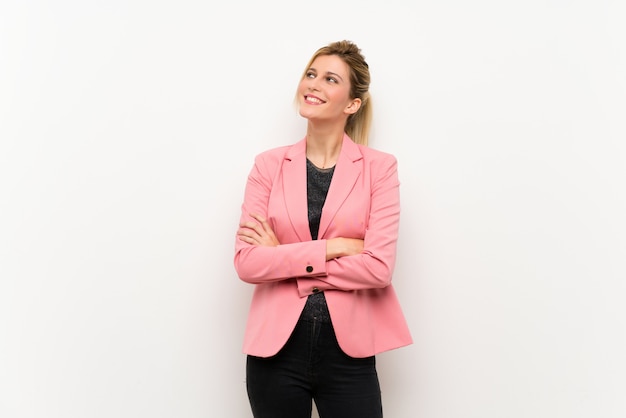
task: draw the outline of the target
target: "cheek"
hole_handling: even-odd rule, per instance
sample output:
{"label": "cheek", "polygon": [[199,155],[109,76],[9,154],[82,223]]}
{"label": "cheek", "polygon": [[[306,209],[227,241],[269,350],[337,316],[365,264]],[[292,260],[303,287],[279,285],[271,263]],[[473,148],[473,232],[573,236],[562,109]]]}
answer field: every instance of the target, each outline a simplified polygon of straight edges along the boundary
{"label": "cheek", "polygon": [[329,95],[335,103],[347,104],[349,101],[349,91],[342,89],[335,88],[328,92]]}
{"label": "cheek", "polygon": [[309,86],[309,82],[306,78],[302,78],[298,85],[298,92],[302,94],[304,94],[307,90]]}

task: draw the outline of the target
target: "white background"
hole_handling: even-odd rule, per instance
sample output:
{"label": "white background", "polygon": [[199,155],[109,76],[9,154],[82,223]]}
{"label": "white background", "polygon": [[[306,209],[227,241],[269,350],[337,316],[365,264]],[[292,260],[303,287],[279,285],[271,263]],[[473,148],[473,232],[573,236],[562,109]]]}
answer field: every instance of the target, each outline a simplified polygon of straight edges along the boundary
{"label": "white background", "polygon": [[337,39],[352,39],[361,47],[371,67],[375,118],[371,146],[398,156],[402,198],[400,250],[394,281],[415,339],[415,345],[379,355],[379,369],[387,418],[623,418],[626,414],[626,263],[626,8],[622,0],[424,1],[213,2],[188,0],[1,1],[0,12],[0,416],[4,418],[143,418],[250,417],[244,383],[244,358],[240,347],[252,287],[238,280],[232,265],[234,238],[246,176],[258,151],[300,140],[305,126],[292,107],[293,94],[304,66],[315,49]]}

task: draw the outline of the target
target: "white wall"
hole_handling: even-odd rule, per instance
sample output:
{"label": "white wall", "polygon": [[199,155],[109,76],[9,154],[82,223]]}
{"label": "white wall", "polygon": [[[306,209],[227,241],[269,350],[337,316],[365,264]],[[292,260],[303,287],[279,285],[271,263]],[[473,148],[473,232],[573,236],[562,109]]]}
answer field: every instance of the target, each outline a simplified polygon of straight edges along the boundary
{"label": "white wall", "polygon": [[257,151],[300,140],[305,125],[291,107],[293,93],[304,64],[317,47],[344,38],[358,42],[371,65],[376,115],[372,146],[398,155],[402,185],[403,218],[395,283],[417,343],[378,357],[386,415],[395,418],[623,418],[626,414],[626,335],[624,298],[626,294],[626,167],[626,8],[620,0],[443,1],[217,2],[186,0],[31,1],[3,0],[0,11],[0,416],[8,418],[250,417],[245,390],[241,341],[251,287],[237,280],[232,264],[233,244],[245,179]]}

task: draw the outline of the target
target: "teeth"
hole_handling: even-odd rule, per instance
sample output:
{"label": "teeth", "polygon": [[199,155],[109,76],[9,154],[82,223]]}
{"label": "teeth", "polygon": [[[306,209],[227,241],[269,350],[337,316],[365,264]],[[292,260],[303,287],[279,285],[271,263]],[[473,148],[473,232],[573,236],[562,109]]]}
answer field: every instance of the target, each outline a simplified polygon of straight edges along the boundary
{"label": "teeth", "polygon": [[316,103],[321,104],[322,102],[322,101],[318,99],[313,97],[308,96],[306,97],[307,101]]}

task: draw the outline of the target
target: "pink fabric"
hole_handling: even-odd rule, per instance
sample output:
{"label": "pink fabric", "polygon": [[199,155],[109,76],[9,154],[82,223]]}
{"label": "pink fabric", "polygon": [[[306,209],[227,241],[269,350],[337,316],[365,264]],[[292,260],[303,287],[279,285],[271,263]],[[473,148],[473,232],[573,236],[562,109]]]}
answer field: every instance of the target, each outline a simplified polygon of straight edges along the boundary
{"label": "pink fabric", "polygon": [[[245,332],[243,353],[264,357],[275,355],[288,339],[313,288],[324,291],[339,344],[344,352],[353,357],[365,357],[413,343],[411,336],[392,284],[400,210],[397,164],[394,156],[354,143],[346,134],[321,217],[318,240],[313,241],[309,232],[307,208],[306,149],[305,141],[267,151],[257,156],[246,185],[241,220],[252,220],[250,213],[258,213],[268,219],[281,244],[275,248],[250,245],[236,238],[234,264],[240,279],[255,285]],[[364,238],[364,250],[361,254],[325,261],[326,239],[335,237]]]}

